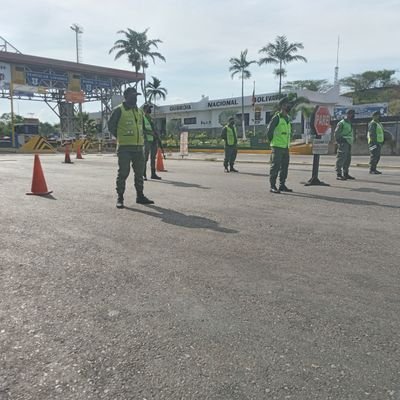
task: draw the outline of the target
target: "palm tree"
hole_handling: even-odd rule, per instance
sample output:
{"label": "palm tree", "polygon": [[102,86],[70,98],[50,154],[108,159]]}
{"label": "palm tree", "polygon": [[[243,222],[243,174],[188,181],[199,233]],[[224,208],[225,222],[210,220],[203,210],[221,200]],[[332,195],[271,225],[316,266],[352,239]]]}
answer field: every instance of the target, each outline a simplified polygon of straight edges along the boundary
{"label": "palm tree", "polygon": [[139,43],[139,33],[128,28],[127,31],[121,30],[116,33],[120,34],[124,34],[127,39],[120,39],[115,42],[113,47],[109,51],[110,55],[113,51],[117,51],[114,60],[120,59],[119,58],[124,55],[127,55],[129,63],[134,67],[136,73],[138,73],[141,67],[141,57],[138,51]]}
{"label": "palm tree", "polygon": [[149,27],[142,32],[137,32],[128,28],[127,31],[121,30],[116,33],[125,35],[126,39],[120,39],[115,42],[113,47],[110,49],[109,54],[116,50],[115,60],[124,55],[128,55],[128,60],[135,69],[136,74],[141,68],[144,75],[144,81],[141,82],[141,86],[144,96],[145,102],[147,101],[146,84],[145,71],[149,65],[147,60],[151,58],[154,64],[157,58],[165,62],[166,60],[164,56],[158,52],[152,51],[153,47],[158,48],[158,44],[163,42],[159,39],[148,39],[147,34]]}
{"label": "palm tree", "polygon": [[156,114],[156,104],[157,98],[160,99],[165,100],[166,98],[167,93],[168,93],[166,88],[162,87],[161,86],[161,80],[153,76],[152,77],[152,82],[148,82],[146,86],[146,94],[147,92],[149,98],[149,102],[154,104],[154,122],[157,127]]}
{"label": "palm tree", "polygon": [[83,128],[83,134],[91,138],[95,136],[97,132],[97,124],[95,120],[89,117],[89,113],[83,112],[77,114],[76,119],[81,124]]}
{"label": "palm tree", "polygon": [[232,58],[228,61],[231,63],[229,70],[231,73],[232,80],[236,74],[239,74],[239,77],[242,81],[242,95],[241,93],[242,101],[242,123],[243,139],[246,140],[245,128],[244,113],[244,79],[248,79],[252,76],[250,72],[247,68],[252,64],[257,62],[253,60],[251,61],[246,60],[248,51],[246,48],[243,52],[242,50],[239,58]]}
{"label": "palm tree", "polygon": [[152,82],[148,82],[146,86],[146,93],[148,94],[149,102],[153,103],[156,106],[157,97],[159,99],[165,100],[168,93],[166,88],[162,87],[161,86],[161,80],[153,76],[152,77]]}
{"label": "palm tree", "polygon": [[273,72],[279,77],[279,95],[281,95],[282,79],[286,72],[283,66],[290,62],[295,61],[302,61],[307,62],[306,58],[302,56],[294,54],[300,49],[304,48],[303,44],[299,42],[291,43],[288,42],[286,36],[277,36],[274,43],[269,43],[261,49],[260,48],[259,53],[265,53],[267,57],[261,58],[258,62],[260,66],[264,64],[279,64],[279,68]]}

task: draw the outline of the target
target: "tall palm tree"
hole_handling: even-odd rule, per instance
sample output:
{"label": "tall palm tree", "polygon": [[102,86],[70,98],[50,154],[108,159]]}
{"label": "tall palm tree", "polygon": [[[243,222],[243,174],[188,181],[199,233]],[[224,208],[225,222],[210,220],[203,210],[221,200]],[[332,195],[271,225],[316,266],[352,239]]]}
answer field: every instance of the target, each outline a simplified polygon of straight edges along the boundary
{"label": "tall palm tree", "polygon": [[286,72],[283,66],[290,62],[297,61],[302,61],[307,62],[307,59],[304,57],[296,54],[300,48],[301,49],[305,48],[301,42],[288,43],[286,36],[277,36],[274,43],[269,43],[261,49],[260,48],[259,53],[263,53],[267,56],[262,58],[258,62],[260,66],[264,64],[279,64],[279,68],[273,72],[279,77],[279,95],[281,95],[282,81],[282,76],[284,76]]}
{"label": "tall palm tree", "polygon": [[231,63],[229,70],[231,73],[231,78],[238,74],[242,82],[242,95],[241,93],[242,101],[242,123],[243,139],[246,139],[245,129],[244,112],[244,79],[249,79],[251,76],[251,72],[247,68],[252,64],[257,62],[253,60],[251,61],[246,60],[248,51],[246,48],[243,52],[242,50],[239,58],[232,58],[228,61]]}
{"label": "tall palm tree", "polygon": [[163,42],[159,39],[148,39],[147,34],[149,27],[142,32],[137,32],[128,28],[127,31],[121,30],[116,33],[125,35],[125,39],[120,39],[115,42],[113,47],[110,49],[109,54],[116,50],[115,60],[124,55],[128,55],[128,60],[134,68],[136,73],[141,69],[144,75],[144,81],[141,82],[141,86],[144,96],[145,101],[147,101],[146,84],[145,71],[149,65],[147,60],[151,59],[154,64],[157,58],[165,62],[166,60],[162,54],[158,52],[152,51],[153,47],[158,48],[158,44]]}
{"label": "tall palm tree", "polygon": [[[148,94],[148,98],[150,102],[152,102],[156,107],[156,102],[158,98],[159,99],[165,100],[168,93],[167,89],[163,87],[161,87],[161,80],[153,76],[152,77],[152,81],[148,82],[146,86],[146,93]],[[154,111],[154,120],[155,118],[156,108],[155,106]]]}
{"label": "tall palm tree", "polygon": [[156,104],[157,97],[159,99],[165,100],[168,93],[167,89],[163,87],[161,87],[161,80],[153,76],[152,77],[152,81],[147,83],[146,87],[149,99],[149,101],[154,103],[155,106]]}
{"label": "tall palm tree", "polygon": [[120,39],[115,42],[113,47],[109,50],[109,54],[117,50],[114,60],[118,59],[124,55],[127,55],[128,60],[130,64],[134,67],[136,73],[138,73],[141,67],[141,57],[138,51],[140,33],[128,28],[127,31],[121,30],[116,33],[120,34],[124,34],[126,39]]}

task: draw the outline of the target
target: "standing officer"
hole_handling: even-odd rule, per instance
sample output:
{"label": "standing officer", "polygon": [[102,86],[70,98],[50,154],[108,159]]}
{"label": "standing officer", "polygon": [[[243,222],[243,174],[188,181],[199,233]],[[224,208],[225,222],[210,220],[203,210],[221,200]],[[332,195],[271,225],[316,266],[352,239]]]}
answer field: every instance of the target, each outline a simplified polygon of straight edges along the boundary
{"label": "standing officer", "polygon": [[[290,109],[290,103],[288,97],[284,97],[279,102],[280,111],[277,112],[272,118],[268,127],[267,136],[269,142],[272,150],[271,155],[270,180],[270,192],[274,193],[287,192],[292,192],[293,190],[288,188],[285,183],[288,175],[289,159],[289,150],[291,138],[291,125],[288,113]],[[276,186],[276,181],[279,174],[280,183],[279,190]]]}
{"label": "standing officer", "polygon": [[[226,173],[233,172],[240,172],[234,168],[234,164],[236,159],[237,153],[237,134],[236,130],[234,117],[230,117],[228,120],[228,124],[223,127],[221,137],[225,142],[225,151],[224,166],[224,170]],[[229,164],[230,169],[227,168]]]}
{"label": "standing officer", "polygon": [[381,172],[376,169],[378,163],[380,159],[381,152],[381,148],[384,142],[384,130],[382,125],[380,122],[380,111],[375,111],[372,115],[372,119],[368,126],[368,143],[370,154],[370,169],[369,174],[381,174]]}
{"label": "standing officer", "polygon": [[143,112],[137,106],[137,97],[139,94],[134,87],[128,87],[123,93],[125,101],[114,109],[108,123],[108,130],[117,138],[118,152],[117,150],[119,168],[116,183],[116,189],[118,197],[116,207],[119,208],[124,208],[124,195],[127,177],[129,176],[131,163],[134,173],[134,179],[137,196],[136,203],[143,204],[153,204],[155,203],[143,195],[143,180],[144,160],[143,147],[144,143],[143,130]]}
{"label": "standing officer", "polygon": [[150,114],[152,110],[152,105],[147,103],[143,107],[144,115],[143,122],[143,126],[145,142],[145,156],[144,175],[144,180],[147,180],[147,176],[146,171],[147,163],[150,154],[151,178],[159,180],[163,179],[156,174],[156,158],[158,146],[158,136],[154,128],[154,124]]}
{"label": "standing officer", "polygon": [[338,145],[336,166],[337,180],[351,180],[356,179],[349,174],[349,169],[351,161],[351,148],[354,141],[354,137],[352,123],[355,113],[354,109],[348,109],[345,116],[337,125],[334,133],[335,135],[336,142]]}

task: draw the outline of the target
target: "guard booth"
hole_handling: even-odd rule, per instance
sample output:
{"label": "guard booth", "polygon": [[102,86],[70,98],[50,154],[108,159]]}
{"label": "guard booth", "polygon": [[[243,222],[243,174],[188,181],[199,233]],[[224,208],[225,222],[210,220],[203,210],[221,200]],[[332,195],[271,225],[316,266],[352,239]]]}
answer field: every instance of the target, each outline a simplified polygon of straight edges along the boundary
{"label": "guard booth", "polygon": [[14,126],[16,138],[16,147],[21,147],[26,143],[35,135],[39,135],[39,119],[35,118],[24,118],[24,121],[21,123],[16,123]]}

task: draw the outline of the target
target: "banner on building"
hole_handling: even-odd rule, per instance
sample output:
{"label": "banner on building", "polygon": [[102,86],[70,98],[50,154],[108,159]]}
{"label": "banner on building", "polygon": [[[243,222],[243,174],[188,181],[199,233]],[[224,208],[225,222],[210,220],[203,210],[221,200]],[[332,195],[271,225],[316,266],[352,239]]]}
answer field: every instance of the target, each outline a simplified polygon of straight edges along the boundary
{"label": "banner on building", "polygon": [[344,107],[342,106],[338,106],[334,108],[334,118],[339,119],[343,118],[346,114],[347,109],[351,108],[355,110],[355,118],[371,118],[373,113],[376,111],[380,112],[382,116],[388,116],[388,103],[372,103],[370,104],[356,105]]}
{"label": "banner on building", "polygon": [[0,90],[10,89],[11,77],[11,69],[10,64],[0,62]]}
{"label": "banner on building", "polygon": [[17,84],[14,83],[13,88],[13,92],[15,96],[32,96],[36,93],[43,94],[47,93],[47,89],[45,87],[41,86],[33,86],[29,85]]}

